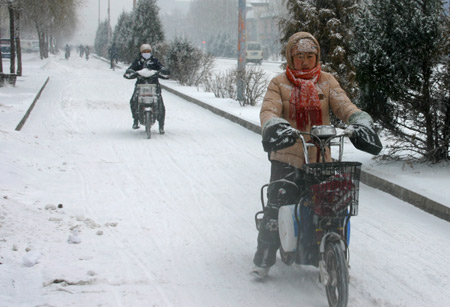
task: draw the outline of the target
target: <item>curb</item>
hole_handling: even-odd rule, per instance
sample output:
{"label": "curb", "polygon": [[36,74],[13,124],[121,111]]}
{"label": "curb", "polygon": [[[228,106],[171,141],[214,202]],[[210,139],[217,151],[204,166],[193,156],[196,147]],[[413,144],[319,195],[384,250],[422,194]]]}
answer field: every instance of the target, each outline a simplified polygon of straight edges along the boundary
{"label": "curb", "polygon": [[48,77],[31,104],[24,116],[15,129],[16,131],[20,131],[24,125],[34,107],[42,92],[46,86],[49,81],[49,77]]}
{"label": "curb", "polygon": [[[97,54],[93,54],[91,55],[92,57],[107,63],[110,64],[110,61],[107,59],[103,57],[97,55]],[[122,66],[116,63],[115,66],[115,68],[122,69]]]}
{"label": "curb", "polygon": [[449,222],[450,222],[450,207],[445,206],[442,204],[434,201],[415,192],[388,181],[375,176],[366,172],[361,171],[361,182],[373,188],[380,190],[408,203],[424,211]]}
{"label": "curb", "polygon": [[212,112],[244,127],[258,134],[261,134],[261,127],[236,116],[214,107],[208,104],[184,94],[177,91],[160,83],[162,89],[166,90],[188,101],[198,105]]}
{"label": "curb", "polygon": [[[368,186],[379,190],[389,194],[437,217],[450,222],[450,208],[412,191],[381,178],[377,177],[362,170],[361,173],[361,182]],[[188,101],[198,105],[212,112],[244,127],[258,134],[261,134],[261,127],[236,116],[228,113],[192,97],[191,97],[165,85],[161,84],[161,87],[165,90],[178,96]]]}

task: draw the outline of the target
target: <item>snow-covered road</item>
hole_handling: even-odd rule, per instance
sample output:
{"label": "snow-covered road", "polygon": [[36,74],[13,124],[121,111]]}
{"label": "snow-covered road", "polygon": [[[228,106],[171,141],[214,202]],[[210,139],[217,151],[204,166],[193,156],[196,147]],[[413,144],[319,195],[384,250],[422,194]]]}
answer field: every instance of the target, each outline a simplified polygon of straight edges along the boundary
{"label": "snow-covered road", "polygon": [[[260,136],[167,92],[163,92],[167,111],[165,135],[154,134],[151,140],[146,140],[144,129],[132,130],[129,102],[134,82],[121,78],[123,71],[110,71],[106,63],[93,59],[86,61],[74,56],[67,61],[55,57],[44,64],[42,73],[50,75],[50,82],[21,132],[1,131],[0,168],[8,179],[2,181],[0,204],[0,306],[327,306],[325,291],[318,281],[318,270],[312,267],[286,266],[279,260],[265,282],[259,282],[249,275],[256,246],[255,212],[260,209],[259,189],[269,178],[269,163],[261,145]],[[350,306],[450,306],[450,224],[378,191],[362,186],[359,215],[352,220]],[[24,266],[24,259],[32,257],[32,251],[39,260],[31,267]],[[72,245],[67,241],[70,234],[78,236],[82,243]]]}

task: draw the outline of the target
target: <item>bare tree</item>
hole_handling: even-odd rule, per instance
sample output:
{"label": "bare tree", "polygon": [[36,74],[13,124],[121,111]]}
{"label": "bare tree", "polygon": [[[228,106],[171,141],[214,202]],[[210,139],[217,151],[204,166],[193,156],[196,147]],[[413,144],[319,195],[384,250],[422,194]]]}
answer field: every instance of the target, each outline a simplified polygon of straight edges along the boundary
{"label": "bare tree", "polygon": [[77,9],[81,3],[80,0],[67,0],[63,1],[57,0],[42,0],[38,1],[32,0],[16,0],[19,2],[21,11],[23,15],[22,19],[31,22],[35,28],[38,34],[41,58],[47,58],[49,51],[55,53],[58,46],[63,39],[69,37],[75,32],[78,19],[77,13]]}

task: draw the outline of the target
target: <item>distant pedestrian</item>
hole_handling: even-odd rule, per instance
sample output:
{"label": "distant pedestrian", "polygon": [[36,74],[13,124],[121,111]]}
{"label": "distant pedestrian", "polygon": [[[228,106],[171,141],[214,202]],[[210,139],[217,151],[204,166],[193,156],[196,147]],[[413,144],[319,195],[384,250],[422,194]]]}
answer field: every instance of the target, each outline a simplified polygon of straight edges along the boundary
{"label": "distant pedestrian", "polygon": [[89,60],[90,49],[89,46],[86,45],[85,50],[86,60]]}
{"label": "distant pedestrian", "polygon": [[67,44],[66,43],[65,50],[65,59],[68,60],[70,56],[70,49],[71,49],[69,45]]}
{"label": "distant pedestrian", "polygon": [[83,57],[84,53],[85,49],[84,51],[84,46],[82,45],[79,46],[79,51],[80,57]]}
{"label": "distant pedestrian", "polygon": [[115,43],[112,43],[112,44],[109,49],[110,64],[110,68],[114,70],[115,69],[115,65],[117,61],[117,49]]}

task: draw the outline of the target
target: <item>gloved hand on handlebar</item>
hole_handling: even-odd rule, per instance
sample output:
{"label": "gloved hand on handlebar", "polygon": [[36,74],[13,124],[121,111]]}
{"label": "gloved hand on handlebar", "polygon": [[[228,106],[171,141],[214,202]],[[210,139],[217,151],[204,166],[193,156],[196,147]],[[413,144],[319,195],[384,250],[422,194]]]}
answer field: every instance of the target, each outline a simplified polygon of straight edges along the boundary
{"label": "gloved hand on handlebar", "polygon": [[369,114],[363,111],[354,113],[350,116],[349,121],[349,125],[346,129],[345,132],[349,134],[350,140],[355,147],[356,148],[365,152],[375,155],[379,154],[383,147],[379,138],[373,127],[373,121]]}
{"label": "gloved hand on handlebar", "polygon": [[276,117],[273,117],[264,124],[262,134],[263,138],[262,142],[264,151],[269,152],[278,150],[286,148],[291,146],[296,143],[297,137],[294,130],[289,123],[289,122],[284,119]]}
{"label": "gloved hand on handlebar", "polygon": [[128,68],[123,76],[124,78],[129,79],[133,79],[137,78],[137,74],[134,70],[130,69],[129,70]]}
{"label": "gloved hand on handlebar", "polygon": [[159,72],[159,74],[160,78],[168,80],[166,79],[169,79],[169,75],[170,73],[168,69],[164,68],[162,68]]}

